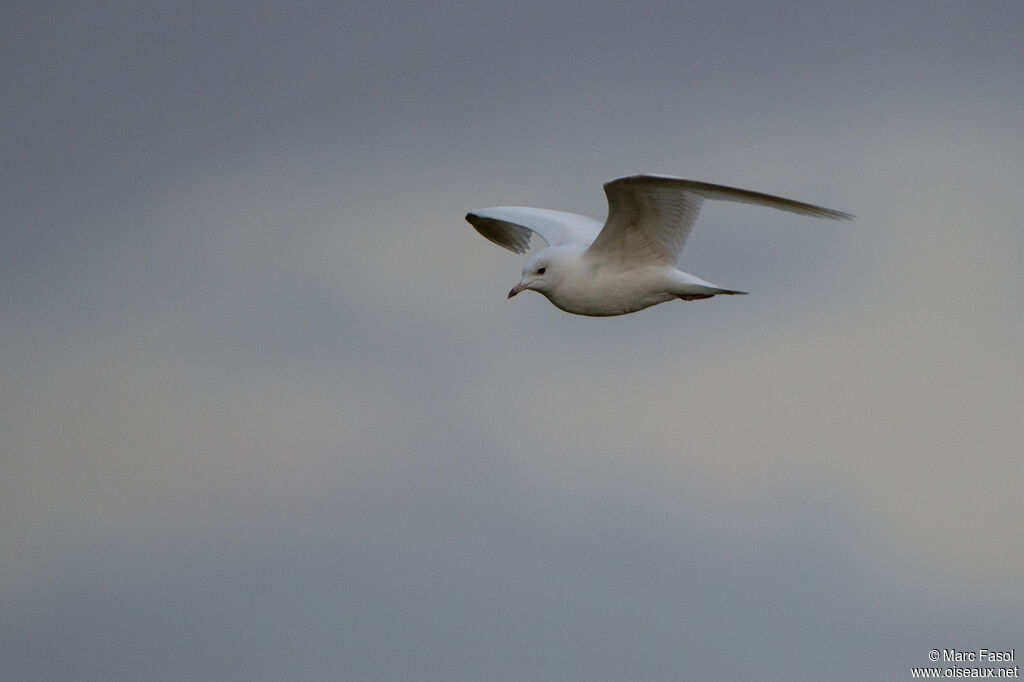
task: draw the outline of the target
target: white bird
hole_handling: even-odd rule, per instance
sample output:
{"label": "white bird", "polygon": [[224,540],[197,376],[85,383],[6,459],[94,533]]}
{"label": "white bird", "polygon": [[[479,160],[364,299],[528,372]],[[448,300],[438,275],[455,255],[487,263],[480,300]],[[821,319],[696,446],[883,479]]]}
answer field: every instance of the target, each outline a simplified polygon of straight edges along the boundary
{"label": "white bird", "polygon": [[836,219],[853,219],[851,214],[757,192],[668,176],[642,174],[615,179],[604,185],[609,207],[605,224],[584,215],[538,208],[505,206],[477,210],[466,214],[466,220],[485,238],[514,252],[524,254],[534,231],[549,245],[532,256],[524,265],[521,281],[510,290],[508,299],[527,289],[541,293],[564,312],[590,316],[611,316],[631,313],[672,299],[697,300],[721,294],[738,295],[746,292],[722,288],[677,269],[675,264],[698,216],[702,201],[708,199],[757,204],[808,216]]}

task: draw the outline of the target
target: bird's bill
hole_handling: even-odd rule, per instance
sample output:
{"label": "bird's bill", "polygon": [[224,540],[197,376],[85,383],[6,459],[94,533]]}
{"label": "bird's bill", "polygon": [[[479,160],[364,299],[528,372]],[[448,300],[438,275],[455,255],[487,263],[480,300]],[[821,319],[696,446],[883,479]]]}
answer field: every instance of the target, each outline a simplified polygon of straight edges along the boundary
{"label": "bird's bill", "polygon": [[508,299],[510,299],[519,293],[527,289],[528,285],[524,282],[520,282],[511,289],[508,295]]}

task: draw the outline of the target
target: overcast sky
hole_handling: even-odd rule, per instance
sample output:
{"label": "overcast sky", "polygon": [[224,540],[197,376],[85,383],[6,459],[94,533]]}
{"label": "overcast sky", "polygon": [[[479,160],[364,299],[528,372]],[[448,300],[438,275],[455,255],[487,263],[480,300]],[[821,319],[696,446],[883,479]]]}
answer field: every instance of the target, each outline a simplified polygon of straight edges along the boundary
{"label": "overcast sky", "polygon": [[[932,648],[1023,650],[1024,386],[1024,5],[1018,2],[399,2],[5,2],[0,17],[0,677],[12,680],[454,680],[907,679]],[[505,301],[524,260],[485,241],[462,218],[468,209],[515,203],[605,216],[603,181],[645,170],[735,185],[855,213],[855,223],[834,223],[740,205],[708,204],[680,262],[683,270],[751,296],[664,304],[620,319],[567,316],[533,292]]]}

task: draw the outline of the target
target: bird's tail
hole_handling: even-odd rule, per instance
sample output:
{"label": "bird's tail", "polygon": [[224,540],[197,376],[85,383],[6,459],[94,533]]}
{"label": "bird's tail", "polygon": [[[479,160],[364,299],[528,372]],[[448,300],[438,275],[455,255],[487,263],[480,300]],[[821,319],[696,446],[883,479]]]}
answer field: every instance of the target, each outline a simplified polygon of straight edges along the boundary
{"label": "bird's tail", "polygon": [[698,300],[710,298],[716,295],[746,295],[748,292],[737,290],[732,290],[720,288],[712,286],[693,286],[694,291],[677,295],[680,299],[689,301],[692,300]]}

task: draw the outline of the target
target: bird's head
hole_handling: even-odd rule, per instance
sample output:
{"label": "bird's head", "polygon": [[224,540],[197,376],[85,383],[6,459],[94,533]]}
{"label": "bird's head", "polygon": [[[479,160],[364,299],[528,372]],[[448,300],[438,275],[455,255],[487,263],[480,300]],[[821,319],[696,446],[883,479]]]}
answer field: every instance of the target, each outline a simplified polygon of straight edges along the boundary
{"label": "bird's head", "polygon": [[508,295],[509,299],[525,290],[532,290],[547,295],[559,280],[569,254],[556,247],[550,247],[540,251],[532,256],[526,263],[523,268],[521,281],[511,289]]}

